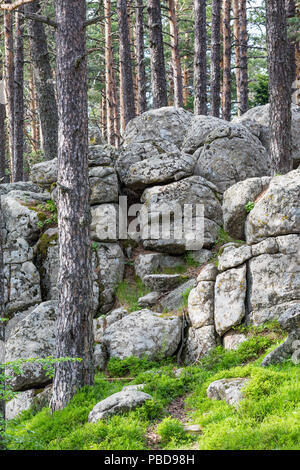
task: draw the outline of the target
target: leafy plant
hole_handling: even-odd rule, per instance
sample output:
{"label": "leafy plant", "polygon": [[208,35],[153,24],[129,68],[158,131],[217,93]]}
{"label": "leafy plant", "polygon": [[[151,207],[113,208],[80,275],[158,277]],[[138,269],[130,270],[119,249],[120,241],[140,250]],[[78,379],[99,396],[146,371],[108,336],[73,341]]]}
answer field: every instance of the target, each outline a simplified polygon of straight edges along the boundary
{"label": "leafy plant", "polygon": [[247,213],[250,213],[253,209],[255,205],[256,204],[252,201],[248,201],[246,205],[245,204],[245,209]]}

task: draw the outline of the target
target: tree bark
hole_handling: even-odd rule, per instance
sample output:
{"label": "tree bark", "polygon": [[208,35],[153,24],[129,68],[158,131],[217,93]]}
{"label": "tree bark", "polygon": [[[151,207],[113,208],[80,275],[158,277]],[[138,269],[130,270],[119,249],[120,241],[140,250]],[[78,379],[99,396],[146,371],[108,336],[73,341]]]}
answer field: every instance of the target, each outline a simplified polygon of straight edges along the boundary
{"label": "tree bark", "polygon": [[223,0],[223,8],[224,12],[223,25],[223,101],[222,118],[230,122],[231,114],[231,35],[230,22],[231,4],[231,0]]}
{"label": "tree bark", "polygon": [[[0,102],[0,184],[6,182],[6,140],[5,123],[6,115],[5,104],[4,104]],[[0,80],[2,84],[3,82],[3,74],[2,76],[3,64],[2,56],[0,53]]]}
{"label": "tree bark", "polygon": [[207,73],[207,67],[206,54],[207,46],[206,23],[206,0],[194,0],[194,15],[195,19],[194,34],[195,35],[194,52],[194,113],[206,115],[207,113],[207,98],[206,93],[207,81],[206,77]]}
{"label": "tree bark", "polygon": [[119,27],[119,43],[120,47],[119,51],[122,74],[122,86],[124,110],[125,127],[129,122],[129,121],[135,117],[135,104],[134,91],[131,56],[130,41],[128,22],[127,7],[126,0],[117,0],[118,23]]}
{"label": "tree bark", "polygon": [[240,0],[233,0],[233,14],[234,18],[233,25],[234,43],[235,59],[235,69],[236,85],[238,116],[242,115],[241,114],[241,88],[240,90],[241,84],[241,73],[240,50]]}
{"label": "tree bark", "polygon": [[286,21],[285,0],[266,0],[267,26],[267,37],[269,76],[270,106],[270,153],[273,173],[284,173],[292,169],[291,148],[291,102],[288,47],[288,43]]}
{"label": "tree bark", "polygon": [[168,0],[169,10],[169,20],[171,40],[170,39],[171,44],[172,64],[173,77],[174,99],[174,103],[176,107],[183,107],[183,85],[181,64],[180,60],[179,45],[179,40],[178,27],[176,15],[176,0]]}
{"label": "tree bark", "polygon": [[107,119],[107,140],[110,145],[114,145],[115,140],[114,129],[114,118],[113,95],[113,79],[112,75],[113,65],[112,35],[111,22],[111,0],[104,0],[105,31],[105,73],[106,95],[106,105],[107,109],[106,113]]}
{"label": "tree bark", "polygon": [[17,12],[15,16],[16,20],[15,33],[15,47],[14,82],[14,148],[13,155],[12,182],[23,181],[23,165],[24,143],[24,67],[24,41],[23,37],[24,29],[24,20],[21,12]]}
{"label": "tree bark", "polygon": [[[296,79],[296,48],[295,39],[293,38],[289,38],[289,68],[291,89],[293,85],[293,84]],[[294,0],[286,0],[285,2],[286,14],[287,19],[294,18],[296,15],[296,5]]]}
{"label": "tree bark", "polygon": [[39,122],[38,105],[36,95],[36,91],[35,87],[33,71],[31,69],[29,80],[30,105],[30,117],[31,133],[32,141],[31,143],[33,151],[38,152],[40,149]]}
{"label": "tree bark", "polygon": [[161,6],[159,0],[148,0],[148,5],[149,23],[148,21],[149,29],[150,59],[151,65],[152,92],[153,98],[153,104],[154,108],[158,108],[168,106],[166,75],[164,56],[163,36],[162,31]]}
{"label": "tree bark", "polygon": [[[56,98],[48,51],[47,40],[43,23],[36,21],[28,20],[28,30],[30,38],[30,43],[31,55],[34,68],[35,84],[40,118],[42,139],[45,160],[50,160],[57,157],[58,123],[58,118]],[[37,13],[40,9],[39,0],[33,2],[25,5],[25,13]]]}
{"label": "tree bark", "polygon": [[212,15],[211,38],[211,79],[210,83],[211,99],[211,115],[216,117],[220,117],[220,71],[221,49],[221,37],[220,33],[221,15],[221,0],[212,0]]}
{"label": "tree bark", "polygon": [[240,34],[240,65],[241,69],[240,76],[240,111],[241,115],[248,111],[249,106],[248,99],[248,45],[247,22],[247,0],[240,0],[239,22]]}
{"label": "tree bark", "polygon": [[13,33],[12,12],[4,10],[4,34],[5,56],[5,80],[6,102],[6,113],[8,120],[9,148],[10,156],[10,166],[11,172],[13,167],[14,136],[14,46]]}
{"label": "tree bark", "polygon": [[[3,223],[2,211],[1,200],[1,195],[0,198],[0,319],[5,318],[4,288],[4,275],[3,254],[3,239],[2,241]],[[5,425],[4,421],[5,417],[5,403],[1,396],[0,397],[0,450],[4,450],[3,439],[3,434],[5,430]],[[5,339],[5,323],[0,320],[0,342],[4,343]],[[2,369],[0,373],[3,373]]]}
{"label": "tree bark", "polygon": [[64,408],[79,388],[93,383],[93,327],[90,274],[91,270],[90,217],[89,182],[88,177],[88,113],[87,90],[86,37],[84,25],[86,17],[86,0],[55,0],[55,11],[57,26],[57,80],[59,123],[58,170],[58,203],[59,249],[60,268],[58,285],[60,286],[58,314],[57,339],[57,357],[66,357],[81,358],[83,362],[62,362],[57,365],[53,388],[52,411]]}
{"label": "tree bark", "polygon": [[145,60],[144,37],[144,21],[143,4],[143,0],[136,0],[136,45],[137,67],[137,104],[138,114],[142,114],[147,110],[146,91],[146,79]]}

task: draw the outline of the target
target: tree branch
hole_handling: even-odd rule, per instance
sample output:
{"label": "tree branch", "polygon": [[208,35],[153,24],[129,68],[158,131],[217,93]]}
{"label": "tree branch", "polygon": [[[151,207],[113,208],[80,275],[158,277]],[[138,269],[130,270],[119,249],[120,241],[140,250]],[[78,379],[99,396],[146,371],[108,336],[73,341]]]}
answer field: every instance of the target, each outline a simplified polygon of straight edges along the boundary
{"label": "tree branch", "polygon": [[18,0],[13,3],[0,3],[0,9],[10,11],[16,10],[18,8],[24,5],[25,4],[31,3],[35,0]]}

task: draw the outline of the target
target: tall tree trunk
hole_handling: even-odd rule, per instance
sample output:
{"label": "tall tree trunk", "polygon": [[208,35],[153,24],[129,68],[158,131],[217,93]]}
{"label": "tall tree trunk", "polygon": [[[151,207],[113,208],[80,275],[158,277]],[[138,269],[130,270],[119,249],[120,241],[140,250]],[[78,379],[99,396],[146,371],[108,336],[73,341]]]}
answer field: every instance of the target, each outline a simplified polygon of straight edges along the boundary
{"label": "tall tree trunk", "polygon": [[[58,123],[58,118],[56,98],[48,50],[47,39],[43,23],[36,21],[28,20],[28,29],[30,40],[31,55],[34,68],[35,84],[40,118],[42,139],[45,160],[50,160],[57,157]],[[25,5],[25,13],[36,14],[40,11],[40,4],[38,0]]]}
{"label": "tall tree trunk", "polygon": [[231,4],[231,0],[223,0],[223,8],[224,12],[223,25],[223,101],[222,118],[230,122],[231,114],[231,35],[230,22]]}
{"label": "tall tree trunk", "polygon": [[86,37],[84,25],[86,17],[86,0],[56,0],[55,9],[57,28],[57,80],[59,123],[58,170],[58,200],[59,252],[60,265],[58,286],[60,286],[57,334],[57,357],[66,357],[81,358],[83,362],[62,362],[57,365],[53,388],[52,411],[64,408],[80,386],[93,384],[94,373],[93,366],[93,327],[90,274],[91,270],[90,215],[88,168],[88,113],[87,90]]}
{"label": "tall tree trunk", "polygon": [[38,105],[36,95],[36,91],[35,87],[33,71],[31,69],[29,80],[30,105],[30,119],[31,133],[32,141],[31,143],[33,151],[37,152],[40,148],[39,124]]}
{"label": "tall tree trunk", "polygon": [[[2,238],[3,228],[3,222],[1,200],[1,195],[0,197],[0,347],[2,350],[4,346],[5,336],[5,323],[1,321],[5,316],[4,291],[4,276],[3,253],[3,242]],[[3,436],[5,429],[5,421],[4,423],[5,415],[5,403],[0,394],[0,450],[4,450]],[[0,372],[3,373],[2,369]]]}
{"label": "tall tree trunk", "polygon": [[[186,107],[188,106],[189,88],[189,78],[188,61],[188,57],[187,53],[184,57],[184,62],[183,81],[183,98],[184,106]],[[185,47],[187,51],[189,47],[189,36],[187,32],[185,35]]]}
{"label": "tall tree trunk", "polygon": [[221,37],[220,33],[221,17],[221,0],[212,0],[212,14],[211,37],[211,79],[210,83],[211,99],[211,115],[216,117],[220,117],[220,71],[221,49]]}
{"label": "tall tree trunk", "polygon": [[114,138],[115,142],[115,147],[118,148],[120,144],[120,117],[118,99],[117,87],[116,80],[116,75],[114,67],[112,71],[113,87],[113,99],[114,119],[114,132],[115,136]]}
{"label": "tall tree trunk", "polygon": [[[295,39],[293,38],[289,38],[289,63],[290,83],[293,88],[293,84],[296,79],[296,48]],[[286,16],[288,20],[295,17],[296,13],[296,5],[294,0],[286,0],[285,3],[286,12]]]}
{"label": "tall tree trunk", "polygon": [[238,116],[242,115],[241,114],[241,74],[240,51],[240,0],[233,0],[233,14],[234,18],[233,27],[234,40],[235,62],[235,72],[236,82],[237,104]]}
{"label": "tall tree trunk", "polygon": [[[5,125],[6,113],[4,101],[5,96],[1,96],[0,106],[0,184],[6,182],[6,140]],[[3,74],[2,76],[3,64],[2,56],[0,53],[0,80],[2,84],[3,82]],[[1,91],[1,95],[2,95],[2,89]]]}
{"label": "tall tree trunk", "polygon": [[136,45],[137,67],[137,104],[138,114],[142,114],[147,110],[146,93],[146,78],[145,61],[144,38],[144,23],[143,4],[143,0],[136,0]]}
{"label": "tall tree trunk", "polygon": [[296,94],[295,100],[295,104],[299,106],[300,106],[300,41],[298,41],[295,46],[295,52],[296,72],[296,89],[295,96]]}
{"label": "tall tree trunk", "polygon": [[24,133],[24,91],[23,93],[24,85],[24,41],[23,37],[24,29],[24,20],[21,12],[17,12],[16,15],[15,38],[15,43],[14,86],[14,146],[13,157],[12,182],[23,181],[23,173]]}
{"label": "tall tree trunk", "polygon": [[5,55],[5,79],[6,101],[6,113],[8,120],[9,145],[10,159],[10,166],[11,172],[13,167],[14,136],[14,49],[13,30],[12,13],[6,9],[4,12],[4,33]]}
{"label": "tall tree trunk", "polygon": [[247,0],[240,0],[239,22],[240,34],[240,65],[241,69],[240,76],[240,113],[243,114],[248,111],[249,104],[248,101],[248,45],[247,22]]}
{"label": "tall tree trunk", "polygon": [[168,105],[166,75],[163,40],[162,28],[161,9],[160,0],[148,0],[149,28],[150,59],[151,63],[151,72],[152,86],[153,104],[154,108],[160,108]]}
{"label": "tall tree trunk", "polygon": [[169,20],[171,40],[170,39],[171,45],[172,63],[173,77],[174,99],[174,103],[176,107],[183,107],[183,89],[182,72],[180,59],[179,46],[179,40],[178,27],[176,15],[176,0],[168,0],[169,10]]}
{"label": "tall tree trunk", "polygon": [[273,173],[283,173],[287,172],[292,168],[291,149],[291,102],[289,66],[288,43],[286,21],[285,0],[266,0],[267,26],[267,37],[269,76],[270,106],[270,153]]}
{"label": "tall tree trunk", "polygon": [[194,29],[195,39],[194,50],[195,48],[194,65],[194,113],[206,115],[207,113],[207,95],[206,91],[207,83],[206,74],[207,76],[207,67],[206,54],[207,46],[206,23],[206,0],[194,0],[194,8],[195,24]]}
{"label": "tall tree trunk", "polygon": [[124,109],[125,127],[129,121],[135,117],[135,105],[134,90],[132,68],[131,55],[130,40],[128,22],[127,7],[126,0],[117,0],[118,23],[119,27],[119,41],[120,47],[119,51],[122,74],[122,86]]}
{"label": "tall tree trunk", "polygon": [[111,0],[104,0],[105,31],[105,73],[106,95],[106,104],[107,110],[106,114],[107,118],[107,140],[109,144],[114,145],[115,138],[114,137],[114,117],[113,94],[113,79],[112,75],[113,65],[112,35],[111,22]]}

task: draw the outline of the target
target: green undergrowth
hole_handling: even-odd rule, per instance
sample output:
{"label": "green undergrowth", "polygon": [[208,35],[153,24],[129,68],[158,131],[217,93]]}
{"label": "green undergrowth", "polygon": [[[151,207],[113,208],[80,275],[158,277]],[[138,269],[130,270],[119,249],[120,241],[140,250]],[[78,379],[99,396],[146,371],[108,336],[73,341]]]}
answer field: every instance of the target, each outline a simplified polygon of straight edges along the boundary
{"label": "green undergrowth", "polygon": [[138,298],[142,297],[151,292],[151,289],[147,288],[139,277],[135,276],[134,279],[126,279],[119,284],[116,290],[116,296],[121,305],[128,309],[131,312],[142,309],[141,308],[138,303]]}
{"label": "green undergrowth", "polygon": [[[149,449],[146,437],[148,428],[155,429],[161,440],[160,445],[162,449],[296,449],[300,447],[300,413],[299,404],[300,398],[299,367],[289,361],[280,365],[262,368],[260,364],[265,354],[277,346],[281,339],[270,327],[269,331],[252,332],[249,338],[234,351],[226,351],[219,346],[199,363],[192,366],[183,367],[178,378],[174,373],[175,364],[171,360],[155,362],[147,359],[128,358],[123,361],[115,359],[109,361],[107,373],[113,378],[109,380],[106,374],[97,374],[94,386],[81,389],[65,409],[51,414],[48,407],[36,414],[31,410],[26,411],[18,418],[8,423],[8,449],[121,450]],[[134,411],[92,424],[87,422],[88,415],[95,404],[129,384],[145,384],[144,391],[153,397],[143,405]],[[215,380],[234,377],[247,377],[249,381],[244,391],[245,397],[237,409],[223,402],[208,399],[206,393],[208,385]],[[187,435],[178,419],[168,413],[167,407],[175,398],[185,396],[187,422],[201,426],[202,434],[197,436]]]}

